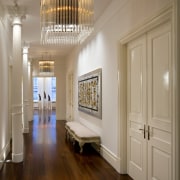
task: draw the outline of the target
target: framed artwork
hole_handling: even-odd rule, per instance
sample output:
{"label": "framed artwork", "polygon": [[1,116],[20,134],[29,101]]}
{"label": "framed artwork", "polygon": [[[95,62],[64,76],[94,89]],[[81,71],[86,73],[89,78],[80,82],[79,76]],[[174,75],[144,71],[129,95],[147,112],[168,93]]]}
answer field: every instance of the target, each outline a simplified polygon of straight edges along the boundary
{"label": "framed artwork", "polygon": [[102,119],[102,69],[97,69],[93,71],[83,75],[78,78],[78,108],[79,110],[89,114],[97,117],[100,119]]}

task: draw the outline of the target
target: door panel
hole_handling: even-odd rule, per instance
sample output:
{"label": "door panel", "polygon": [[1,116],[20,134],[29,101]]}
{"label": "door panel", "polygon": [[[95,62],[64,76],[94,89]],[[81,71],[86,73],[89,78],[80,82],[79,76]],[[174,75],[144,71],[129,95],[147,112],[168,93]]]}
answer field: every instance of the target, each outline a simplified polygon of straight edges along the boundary
{"label": "door panel", "polygon": [[128,70],[128,112],[127,119],[128,155],[128,172],[131,177],[136,180],[172,180],[172,158],[172,133],[171,129],[172,123],[172,74],[171,65],[172,61],[171,48],[172,48],[171,41],[171,28],[170,23],[166,23],[154,29],[138,39],[127,44]]}
{"label": "door panel", "polygon": [[150,150],[152,150],[151,154],[153,155],[152,158],[152,174],[151,179],[156,180],[168,180],[172,178],[169,175],[171,174],[170,170],[171,165],[171,161],[170,154],[167,153],[162,151],[163,150],[156,148],[158,147],[154,147]]}
{"label": "door panel", "polygon": [[145,76],[146,78],[145,71],[146,69],[144,61],[146,58],[145,53],[146,55],[146,48],[145,50],[146,42],[145,37],[141,37],[141,38],[134,41],[128,44],[128,138],[129,136],[128,147],[129,150],[128,155],[128,160],[129,164],[128,168],[130,176],[131,176],[135,179],[146,179],[146,141],[143,136],[144,132],[138,129],[144,129],[144,125],[146,120],[145,114],[146,115],[145,101],[146,96],[146,92],[144,84],[145,84]]}
{"label": "door panel", "polygon": [[171,30],[169,24],[165,24],[148,33],[147,37],[148,53],[148,124],[150,127],[150,139],[148,142],[148,164],[149,180],[153,179],[163,180],[165,179],[170,180],[171,178],[171,120],[172,122],[171,115],[171,80]]}
{"label": "door panel", "polygon": [[171,36],[170,29],[168,25],[164,26],[163,26],[148,34],[148,66],[150,67],[149,76],[149,87],[152,91],[149,91],[149,98],[151,106],[150,110],[152,118],[148,120],[152,120],[154,119],[157,123],[157,119],[166,123],[170,123],[171,122],[170,113],[170,94],[171,96],[170,81],[171,49]]}

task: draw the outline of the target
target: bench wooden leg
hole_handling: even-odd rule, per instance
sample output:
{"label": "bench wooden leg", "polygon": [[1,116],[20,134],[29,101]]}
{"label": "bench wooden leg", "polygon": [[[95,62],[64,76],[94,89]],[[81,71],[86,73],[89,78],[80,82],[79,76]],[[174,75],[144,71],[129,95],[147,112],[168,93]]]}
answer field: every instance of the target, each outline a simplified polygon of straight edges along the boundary
{"label": "bench wooden leg", "polygon": [[68,139],[68,130],[66,128],[65,136],[67,142]]}
{"label": "bench wooden leg", "polygon": [[83,142],[79,142],[80,150],[81,155],[83,153],[83,149],[84,143]]}
{"label": "bench wooden leg", "polygon": [[72,143],[74,147],[76,142],[75,140],[72,136]]}

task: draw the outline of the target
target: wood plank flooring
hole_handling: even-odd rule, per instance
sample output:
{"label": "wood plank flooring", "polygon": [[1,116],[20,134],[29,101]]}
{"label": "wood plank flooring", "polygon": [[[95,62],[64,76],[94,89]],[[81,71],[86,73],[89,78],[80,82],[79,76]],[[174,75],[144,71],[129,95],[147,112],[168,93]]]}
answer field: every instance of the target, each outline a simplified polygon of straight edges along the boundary
{"label": "wood plank flooring", "polygon": [[43,112],[34,111],[34,118],[32,122],[30,122],[30,133],[24,135],[24,161],[21,163],[5,163],[2,168],[0,172],[0,180],[132,180],[129,176],[125,175],[121,175],[116,172],[97,152],[95,152],[91,146],[87,144],[84,148],[83,154],[80,154],[78,144],[75,144],[74,148],[71,143],[65,141],[65,121],[56,121],[56,117],[55,112],[49,112],[41,111]]}

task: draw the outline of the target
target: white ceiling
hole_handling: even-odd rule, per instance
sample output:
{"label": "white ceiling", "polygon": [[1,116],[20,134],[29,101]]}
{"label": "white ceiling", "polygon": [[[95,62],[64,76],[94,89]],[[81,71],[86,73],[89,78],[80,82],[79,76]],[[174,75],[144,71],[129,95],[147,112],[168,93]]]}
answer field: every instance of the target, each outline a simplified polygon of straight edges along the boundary
{"label": "white ceiling", "polygon": [[[22,35],[22,41],[30,44],[29,53],[29,57],[37,59],[38,58],[42,57],[43,54],[48,54],[55,58],[62,57],[66,56],[67,54],[73,47],[67,46],[58,46],[60,47],[54,46],[55,47],[49,46],[41,46],[40,43],[40,12],[39,14],[40,6],[40,0],[0,0],[1,1],[3,5],[7,6],[14,5],[14,1],[17,1],[18,6],[22,6],[27,8],[26,18],[23,22]],[[94,10],[95,12],[94,17],[95,21],[100,17],[108,5],[112,0],[94,0]]]}

